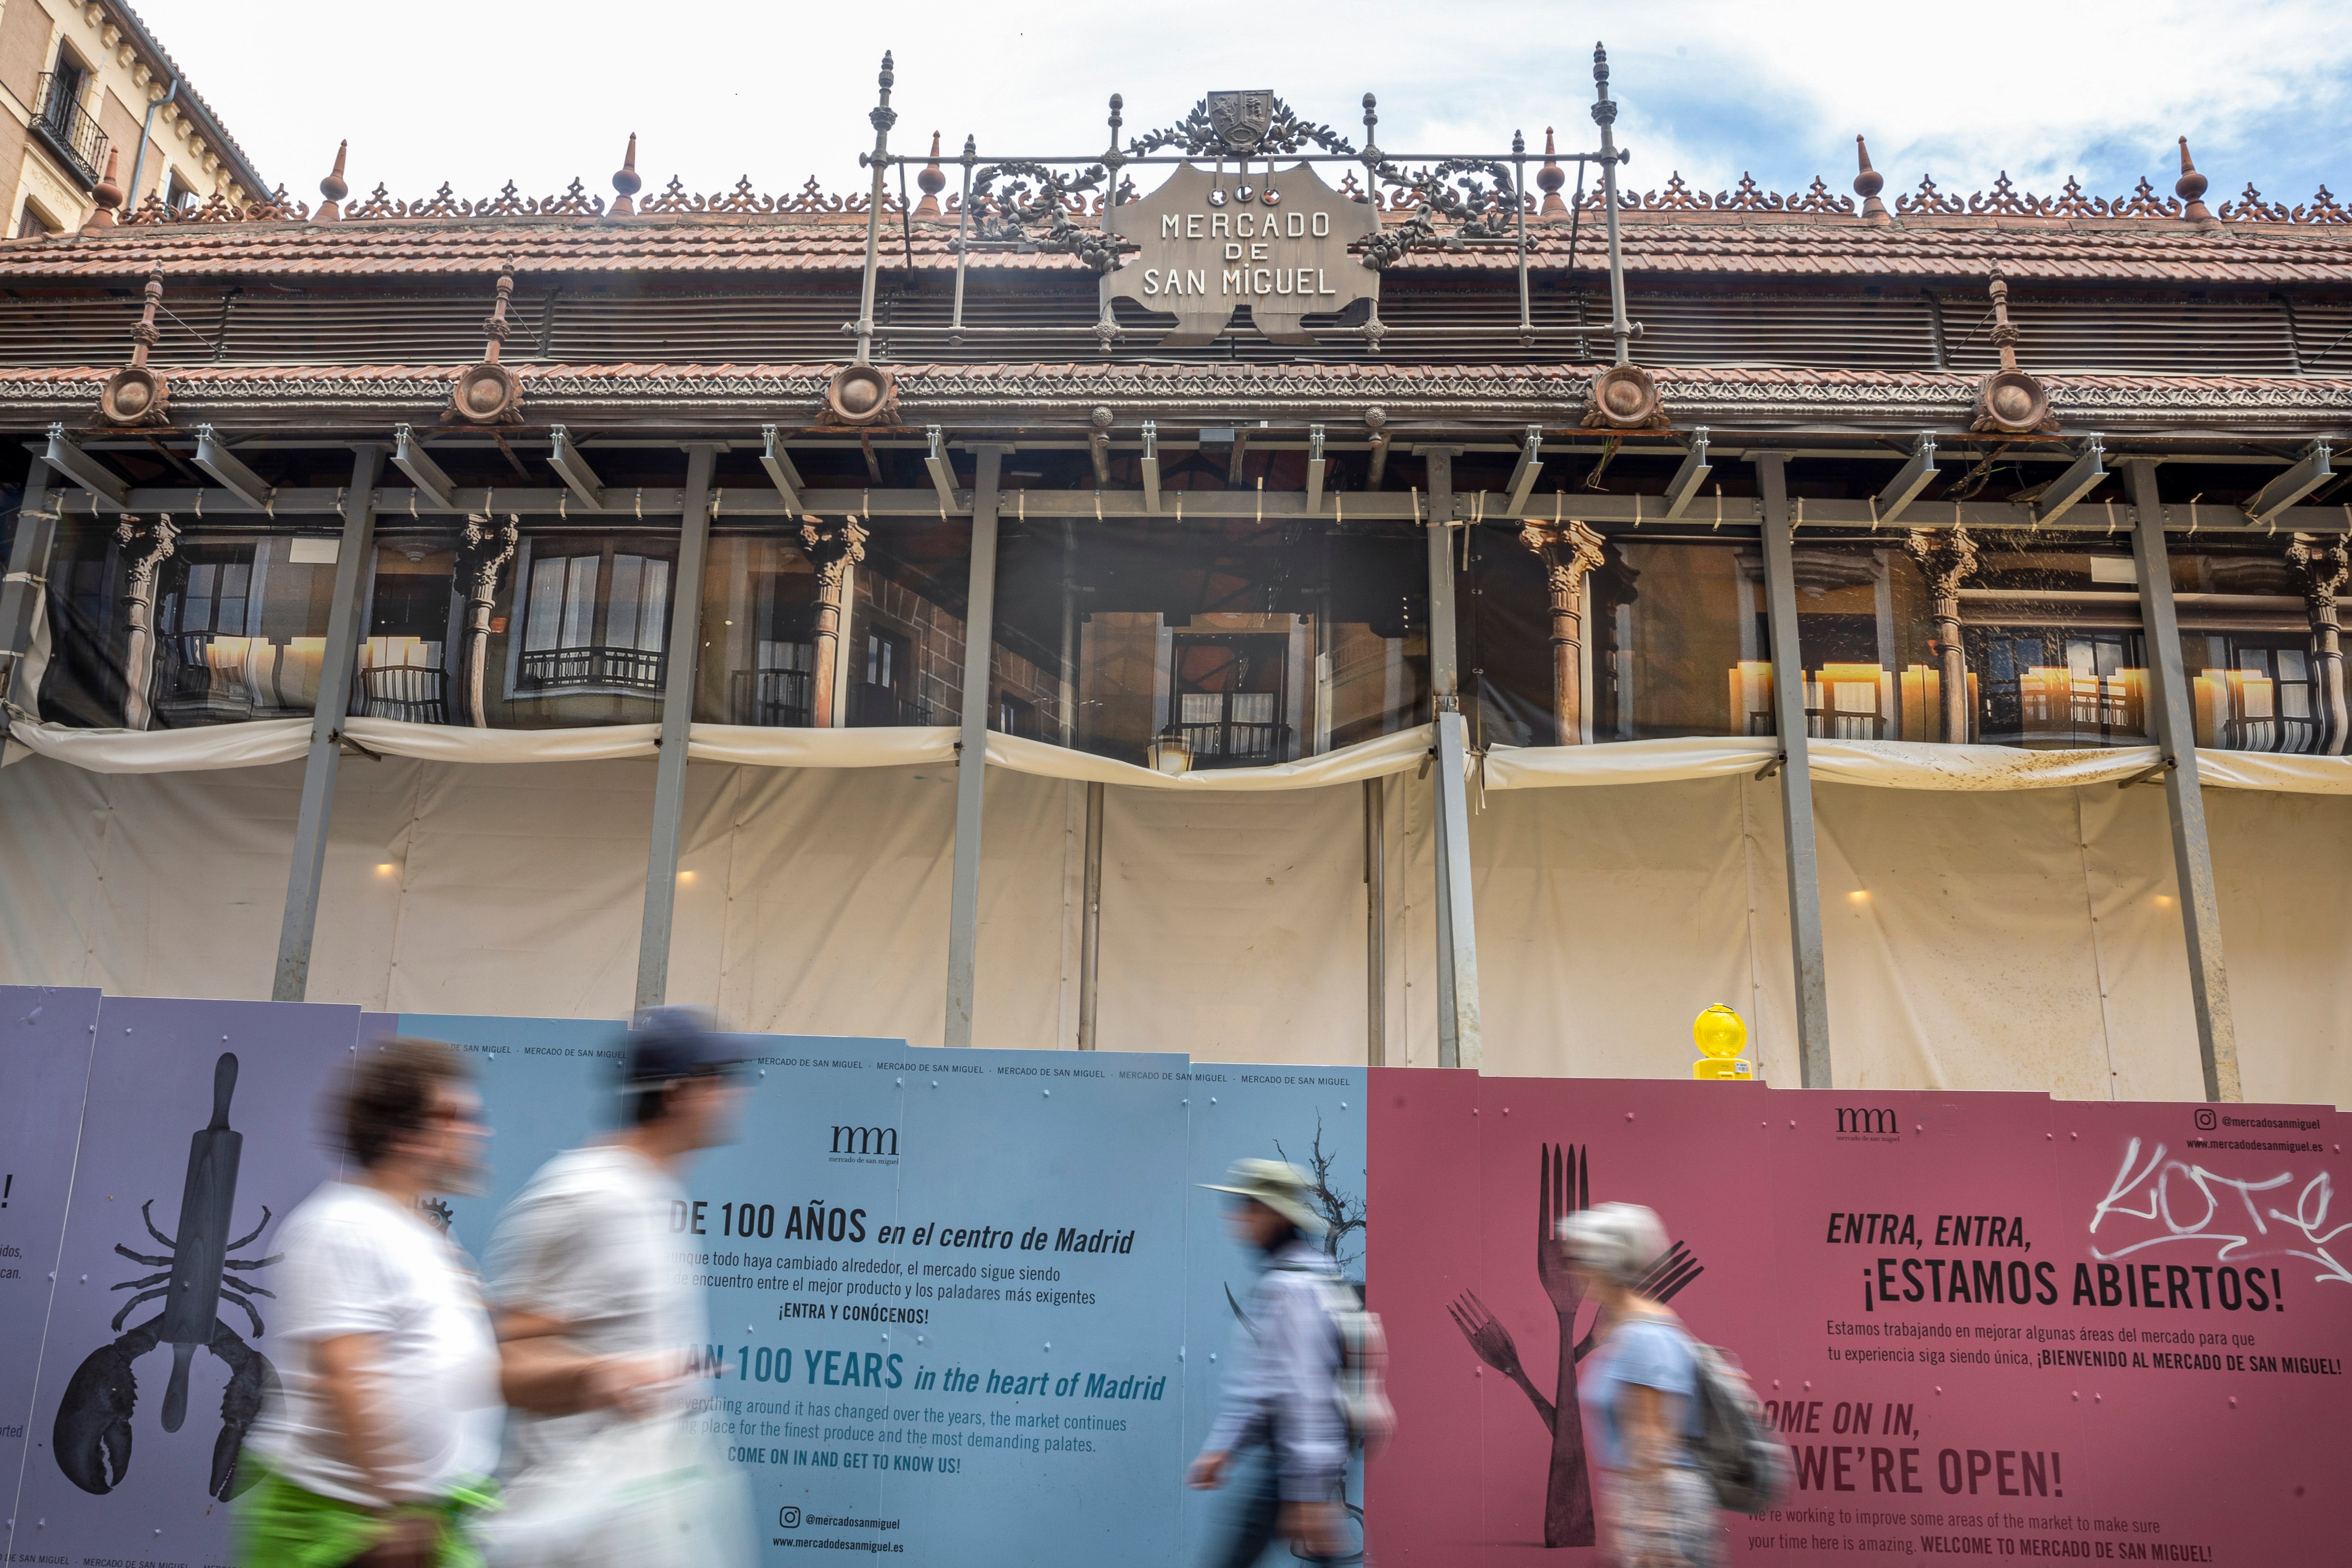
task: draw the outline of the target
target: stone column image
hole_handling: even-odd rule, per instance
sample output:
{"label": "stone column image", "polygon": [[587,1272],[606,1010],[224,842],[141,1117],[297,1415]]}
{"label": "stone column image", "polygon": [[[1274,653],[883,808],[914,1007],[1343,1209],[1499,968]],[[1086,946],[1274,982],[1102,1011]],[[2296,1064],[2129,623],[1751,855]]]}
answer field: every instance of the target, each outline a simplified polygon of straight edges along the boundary
{"label": "stone column image", "polygon": [[1604,563],[1601,536],[1581,521],[1570,520],[1559,522],[1526,522],[1523,527],[1520,541],[1538,556],[1545,569],[1549,589],[1557,744],[1578,744],[1582,742],[1584,660],[1586,656],[1582,603],[1587,576]]}
{"label": "stone column image", "polygon": [[1979,552],[1964,529],[1910,531],[1905,546],[1926,577],[1935,626],[1935,647],[1939,658],[1943,741],[1958,744],[1968,741],[1969,718],[1966,660],[1960,636],[1958,593],[1964,580],[1977,569]]}
{"label": "stone column image", "polygon": [[2352,568],[2352,557],[2342,540],[2326,540],[2318,535],[2297,533],[2285,554],[2305,600],[2309,622],[2315,695],[2315,709],[2322,727],[2315,750],[2326,755],[2344,755],[2352,718],[2347,712],[2344,664],[2336,616],[2337,595]]}
{"label": "stone column image", "polygon": [[854,515],[835,522],[805,519],[800,531],[801,544],[816,574],[817,585],[813,636],[811,711],[813,728],[836,728],[846,716],[835,713],[835,699],[851,570],[864,559],[864,545],[869,534]]}
{"label": "stone column image", "polygon": [[151,522],[127,513],[118,521],[115,536],[129,571],[123,597],[129,637],[125,653],[123,717],[125,727],[141,731],[152,722],[152,689],[156,657],[153,614],[156,574],[163,563],[173,555],[179,531],[169,514],[159,514]]}
{"label": "stone column image", "polygon": [[469,515],[458,541],[454,574],[455,587],[466,605],[464,659],[461,670],[461,702],[466,724],[475,728],[487,728],[484,689],[488,638],[501,572],[514,558],[520,543],[519,519],[511,513],[503,525],[495,525],[487,514]]}

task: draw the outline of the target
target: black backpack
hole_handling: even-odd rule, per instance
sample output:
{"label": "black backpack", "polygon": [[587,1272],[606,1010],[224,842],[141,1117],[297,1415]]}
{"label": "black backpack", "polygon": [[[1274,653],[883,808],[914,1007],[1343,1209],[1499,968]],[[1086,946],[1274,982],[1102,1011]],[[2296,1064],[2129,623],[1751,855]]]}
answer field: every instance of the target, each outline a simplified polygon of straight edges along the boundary
{"label": "black backpack", "polygon": [[1689,1342],[1697,1373],[1698,1435],[1689,1440],[1694,1455],[1710,1483],[1720,1508],[1758,1516],[1780,1504],[1789,1494],[1792,1470],[1786,1449],[1773,1435],[1747,1377],[1728,1353],[1694,1340]]}

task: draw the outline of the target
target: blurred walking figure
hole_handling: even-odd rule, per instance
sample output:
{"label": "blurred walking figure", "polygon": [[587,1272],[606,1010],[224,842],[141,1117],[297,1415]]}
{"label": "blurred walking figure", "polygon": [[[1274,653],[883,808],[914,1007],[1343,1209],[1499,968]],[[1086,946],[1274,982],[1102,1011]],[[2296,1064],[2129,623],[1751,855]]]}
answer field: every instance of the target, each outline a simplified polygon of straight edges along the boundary
{"label": "blurred walking figure", "polygon": [[1289,1542],[1293,1556],[1316,1563],[1342,1556],[1345,1486],[1349,1457],[1349,1420],[1340,1381],[1344,1347],[1327,1294],[1339,1281],[1337,1267],[1314,1242],[1327,1227],[1309,1202],[1311,1188],[1304,1173],[1283,1162],[1246,1158],[1233,1165],[1227,1182],[1209,1188],[1234,1195],[1228,1220],[1235,1238],[1258,1250],[1264,1267],[1228,1353],[1221,1414],[1186,1479],[1194,1489],[1216,1489],[1239,1473],[1225,1532],[1208,1561],[1210,1568],[1251,1568],[1277,1539]]}
{"label": "blurred walking figure", "polygon": [[1623,1568],[1713,1568],[1718,1561],[1717,1498],[1696,1446],[1702,1435],[1700,1352],[1674,1312],[1636,1288],[1669,1246],[1664,1229],[1653,1210],[1631,1204],[1607,1203],[1563,1216],[1558,1232],[1569,1262],[1599,1308],[1597,1348],[1580,1371],[1579,1399],[1600,1442],[1604,1559]]}
{"label": "blurred walking figure", "polygon": [[467,1510],[488,1503],[487,1476],[496,1462],[499,1418],[498,1352],[477,1282],[462,1254],[418,1207],[425,1196],[477,1192],[482,1176],[480,1105],[461,1057],[439,1043],[400,1039],[362,1057],[340,1109],[341,1135],[357,1172],[324,1184],[293,1211],[282,1229],[277,1339],[283,1375],[246,1445],[262,1477],[236,1503],[236,1558],[242,1568],[474,1568],[481,1559],[458,1524]]}
{"label": "blurred walking figure", "polygon": [[742,1050],[691,1009],[656,1008],[626,1038],[620,1131],[548,1162],[501,1217],[491,1248],[491,1272],[503,1389],[510,1406],[506,1508],[483,1531],[495,1568],[741,1568],[748,1563],[749,1494],[692,1420],[703,1395],[707,1313],[671,1215],[687,1199],[678,1176],[696,1152],[732,1140]]}

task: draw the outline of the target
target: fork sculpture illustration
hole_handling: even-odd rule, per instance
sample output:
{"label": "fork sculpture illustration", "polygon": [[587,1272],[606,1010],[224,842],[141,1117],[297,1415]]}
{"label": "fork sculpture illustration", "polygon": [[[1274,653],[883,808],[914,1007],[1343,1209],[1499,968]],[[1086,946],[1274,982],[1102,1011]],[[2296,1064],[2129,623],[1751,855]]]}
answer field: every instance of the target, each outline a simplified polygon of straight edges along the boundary
{"label": "fork sculpture illustration", "polygon": [[[1598,1314],[1580,1341],[1574,1330],[1585,1292],[1556,1241],[1559,1220],[1590,1206],[1589,1148],[1545,1144],[1539,1152],[1537,1276],[1556,1314],[1559,1329],[1559,1361],[1553,1397],[1547,1399],[1528,1376],[1511,1334],[1474,1291],[1465,1291],[1448,1309],[1452,1318],[1481,1361],[1514,1383],[1526,1395],[1551,1436],[1544,1524],[1547,1547],[1591,1546],[1597,1537],[1587,1458],[1579,1410],[1577,1365],[1594,1347],[1599,1328]],[[1704,1271],[1685,1245],[1677,1242],[1647,1270],[1635,1288],[1654,1301],[1668,1301]]]}

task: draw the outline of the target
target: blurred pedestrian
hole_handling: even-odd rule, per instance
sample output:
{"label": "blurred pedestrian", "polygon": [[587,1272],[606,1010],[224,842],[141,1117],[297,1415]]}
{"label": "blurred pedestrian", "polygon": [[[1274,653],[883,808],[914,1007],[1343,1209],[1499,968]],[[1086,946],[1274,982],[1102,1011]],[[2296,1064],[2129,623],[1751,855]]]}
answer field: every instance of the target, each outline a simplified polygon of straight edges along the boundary
{"label": "blurred pedestrian", "polygon": [[1676,1314],[1636,1288],[1669,1246],[1664,1228],[1653,1210],[1626,1203],[1606,1203],[1570,1214],[1559,1221],[1559,1235],[1567,1259],[1599,1308],[1596,1350],[1579,1370],[1579,1400],[1599,1441],[1606,1559],[1622,1568],[1712,1568],[1718,1561],[1717,1500],[1696,1447],[1702,1427],[1699,1352]]}
{"label": "blurred pedestrian", "polygon": [[482,1178],[480,1103],[458,1053],[436,1042],[399,1039],[362,1056],[340,1107],[340,1131],[356,1173],[323,1184],[290,1214],[282,1229],[276,1336],[282,1376],[245,1446],[261,1476],[236,1503],[236,1555],[241,1568],[471,1568],[481,1560],[459,1523],[467,1510],[488,1504],[487,1476],[496,1462],[499,1417],[497,1348],[477,1282],[463,1256],[419,1205],[426,1196],[476,1192]]}
{"label": "blurred pedestrian", "polygon": [[1340,1383],[1343,1344],[1327,1301],[1328,1285],[1339,1278],[1336,1265],[1316,1243],[1327,1226],[1311,1204],[1311,1186],[1303,1172],[1283,1162],[1245,1158],[1233,1165],[1227,1182],[1209,1188],[1233,1195],[1228,1222],[1234,1237],[1257,1253],[1262,1268],[1227,1358],[1221,1413],[1186,1479],[1194,1489],[1215,1489],[1235,1479],[1225,1531],[1207,1561],[1211,1568],[1251,1568],[1277,1539],[1289,1542],[1293,1556],[1316,1563],[1341,1557],[1349,1436]]}
{"label": "blurred pedestrian", "polygon": [[503,1215],[492,1243],[492,1276],[504,1393],[511,1406],[505,1510],[483,1532],[496,1568],[741,1568],[748,1563],[749,1494],[700,1428],[708,1327],[702,1292],[672,1215],[688,1201],[678,1177],[695,1152],[732,1140],[743,1049],[688,1008],[651,1010],[627,1036],[622,1072],[622,1131],[550,1160]]}

